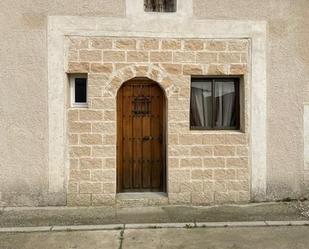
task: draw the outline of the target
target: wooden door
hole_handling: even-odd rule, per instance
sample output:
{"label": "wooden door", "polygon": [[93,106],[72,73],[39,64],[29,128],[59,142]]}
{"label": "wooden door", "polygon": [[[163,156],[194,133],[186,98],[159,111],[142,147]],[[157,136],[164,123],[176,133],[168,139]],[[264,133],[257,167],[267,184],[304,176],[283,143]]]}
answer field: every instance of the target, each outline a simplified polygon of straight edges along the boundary
{"label": "wooden door", "polygon": [[117,185],[118,192],[160,192],[165,191],[165,162],[164,109],[165,101],[163,91],[158,84],[148,79],[135,79],[127,82],[122,86],[118,93],[117,100]]}

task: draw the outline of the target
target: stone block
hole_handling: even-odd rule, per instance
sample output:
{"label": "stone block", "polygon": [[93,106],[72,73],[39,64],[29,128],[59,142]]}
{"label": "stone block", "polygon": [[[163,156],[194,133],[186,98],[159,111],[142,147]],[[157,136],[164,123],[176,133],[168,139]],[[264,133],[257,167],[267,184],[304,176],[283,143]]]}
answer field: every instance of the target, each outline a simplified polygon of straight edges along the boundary
{"label": "stone block", "polygon": [[173,122],[188,120],[189,118],[189,112],[186,110],[169,110],[169,121]]}
{"label": "stone block", "polygon": [[78,135],[76,134],[69,134],[69,139],[68,137],[69,145],[78,145]]}
{"label": "stone block", "polygon": [[92,205],[95,206],[112,206],[116,204],[116,201],[115,194],[93,194],[92,197]]}
{"label": "stone block", "polygon": [[148,62],[149,60],[149,53],[145,51],[131,51],[127,52],[127,61],[130,62]]}
{"label": "stone block", "polygon": [[218,203],[222,204],[225,203],[235,203],[238,199],[237,193],[235,192],[215,192],[214,197],[215,202]]}
{"label": "stone block", "polygon": [[195,145],[202,144],[202,136],[198,134],[183,134],[179,135],[179,144],[184,145]]}
{"label": "stone block", "polygon": [[168,160],[168,168],[179,168],[180,164],[180,159],[176,158],[173,158],[169,157]]}
{"label": "stone block", "polygon": [[235,156],[236,151],[236,147],[232,146],[228,146],[216,145],[214,148],[214,156]]}
{"label": "stone block", "polygon": [[236,178],[239,180],[248,180],[250,178],[248,169],[236,169]]}
{"label": "stone block", "polygon": [[80,161],[80,168],[81,170],[88,169],[102,169],[102,159],[96,158],[81,158]]}
{"label": "stone block", "polygon": [[214,172],[214,179],[217,180],[235,180],[236,178],[236,171],[233,169],[215,169]]}
{"label": "stone block", "polygon": [[191,156],[198,156],[202,157],[211,156],[213,155],[213,147],[211,146],[203,146],[199,145],[201,146],[192,146],[191,149]]}
{"label": "stone block", "polygon": [[228,44],[228,50],[231,51],[246,51],[248,48],[248,41],[246,40],[242,40],[244,41],[237,40],[239,41],[229,41]]}
{"label": "stone block", "polygon": [[69,48],[70,50],[87,49],[89,46],[89,42],[88,38],[80,37],[70,37],[69,40],[70,41],[69,44]]}
{"label": "stone block", "polygon": [[116,134],[116,123],[114,122],[95,122],[97,123],[92,123],[92,132],[104,134]]}
{"label": "stone block", "polygon": [[116,169],[116,159],[114,158],[106,158],[106,162],[104,168],[115,169]]}
{"label": "stone block", "polygon": [[194,52],[174,52],[173,55],[173,61],[176,63],[195,63],[196,61],[196,56]]}
{"label": "stone block", "polygon": [[68,194],[67,197],[67,205],[70,206],[90,206],[91,204],[91,195],[89,194]]}
{"label": "stone block", "polygon": [[238,201],[241,202],[245,202],[245,203],[249,202],[251,198],[250,196],[250,192],[249,191],[245,191],[243,192],[238,192]]}
{"label": "stone block", "polygon": [[106,194],[115,194],[116,192],[116,183],[114,182],[112,183],[103,183],[103,193]]}
{"label": "stone block", "polygon": [[208,205],[214,201],[214,197],[212,192],[203,193],[201,192],[193,192],[192,195],[192,204],[199,205]]}
{"label": "stone block", "polygon": [[[90,88],[94,86],[98,87],[102,87],[106,85],[109,79],[109,75],[105,74],[95,74],[89,73],[88,76],[88,83],[87,81],[89,88]],[[102,65],[109,65],[106,63]]]}
{"label": "stone block", "polygon": [[195,64],[192,64],[188,65],[184,65],[183,68],[183,74],[186,75],[203,75],[203,69],[202,65],[197,65],[199,64],[193,65]]}
{"label": "stone block", "polygon": [[236,155],[242,157],[248,157],[249,155],[249,148],[246,146],[237,146],[236,149]]}
{"label": "stone block", "polygon": [[224,180],[215,180],[213,183],[213,190],[216,192],[226,192],[227,190],[226,181]]}
{"label": "stone block", "polygon": [[116,145],[116,135],[105,135],[104,140],[105,138],[104,143],[107,145]]}
{"label": "stone block", "polygon": [[88,96],[89,98],[98,97],[102,97],[102,88],[101,86],[97,86],[89,85],[88,83]]}
{"label": "stone block", "polygon": [[79,117],[81,121],[99,121],[103,120],[103,112],[100,110],[92,110],[86,109],[88,110],[80,110],[79,115],[80,115]]}
{"label": "stone block", "polygon": [[68,121],[71,122],[78,121],[79,119],[79,114],[78,110],[74,109],[70,109],[72,110],[68,110]]}
{"label": "stone block", "polygon": [[69,62],[73,62],[76,61],[74,62],[78,61],[78,51],[74,50],[69,50],[68,53],[68,60]]}
{"label": "stone block", "polygon": [[220,134],[208,134],[203,136],[202,137],[202,143],[206,145],[225,145],[225,136]]}
{"label": "stone block", "polygon": [[100,49],[112,49],[112,39],[108,38],[90,38],[90,44],[91,48]]}
{"label": "stone block", "polygon": [[181,40],[171,39],[167,39],[169,40],[162,40],[161,43],[161,49],[166,50],[174,50],[181,49]]}
{"label": "stone block", "polygon": [[176,145],[179,144],[179,138],[178,134],[169,134],[168,137],[168,144],[172,145]]}
{"label": "stone block", "polygon": [[230,74],[233,75],[243,75],[247,73],[247,68],[245,64],[231,64],[230,67]]}
{"label": "stone block", "polygon": [[241,134],[229,134],[225,135],[225,144],[230,145],[244,145],[248,144],[248,141],[247,134],[239,133]]}
{"label": "stone block", "polygon": [[201,179],[199,180],[195,180],[191,182],[192,187],[192,191],[195,192],[203,192],[204,190],[204,184],[202,180]]}
{"label": "stone block", "polygon": [[170,193],[169,196],[169,203],[172,204],[187,204],[191,203],[191,193]]}
{"label": "stone block", "polygon": [[203,174],[203,169],[194,169],[193,171],[192,169],[191,176],[192,180],[202,180],[204,179]]}
{"label": "stone block", "polygon": [[180,167],[185,168],[198,168],[198,167],[202,168],[203,164],[202,159],[200,158],[185,158],[180,160]]}
{"label": "stone block", "polygon": [[107,145],[105,146],[94,146],[92,152],[92,156],[97,157],[109,157],[116,156],[116,148],[115,146]]}
{"label": "stone block", "polygon": [[164,70],[168,73],[171,74],[175,74],[177,75],[182,73],[182,65],[178,64],[161,64],[161,66],[163,69]]}
{"label": "stone block", "polygon": [[71,170],[75,170],[79,169],[79,160],[77,159],[72,159],[70,158],[69,160],[70,164],[70,168]]}
{"label": "stone block", "polygon": [[169,181],[172,182],[180,183],[183,182],[189,182],[191,177],[190,176],[190,170],[186,169],[174,169],[169,171]]}
{"label": "stone block", "polygon": [[85,122],[70,122],[69,125],[69,132],[72,133],[80,133],[91,132],[91,123]]}
{"label": "stone block", "polygon": [[228,191],[247,191],[248,193],[249,189],[249,182],[247,181],[227,181],[227,187]]}
{"label": "stone block", "polygon": [[184,43],[184,49],[187,50],[197,51],[198,50],[203,50],[204,48],[204,41],[202,40],[197,40],[191,39],[193,40],[185,40]]}
{"label": "stone block", "polygon": [[208,75],[224,75],[228,74],[228,67],[226,65],[222,64],[212,64],[210,65],[209,66],[207,72]]}
{"label": "stone block", "polygon": [[83,181],[89,181],[90,179],[90,171],[88,170],[70,170],[70,180]]}
{"label": "stone block", "polygon": [[114,98],[93,98],[91,101],[91,108],[96,109],[114,109],[115,105],[115,101]]}
{"label": "stone block", "polygon": [[106,62],[124,62],[125,60],[125,52],[123,51],[104,51],[103,54],[103,61]]}
{"label": "stone block", "polygon": [[172,60],[172,52],[150,52],[150,62],[171,62]]}
{"label": "stone block", "polygon": [[211,40],[210,41],[206,41],[205,46],[206,50],[211,51],[225,51],[227,48],[227,43],[225,41]]}
{"label": "stone block", "polygon": [[70,181],[68,184],[68,193],[76,193],[74,194],[78,193],[78,182],[74,182]]}
{"label": "stone block", "polygon": [[79,57],[80,61],[85,62],[101,61],[102,59],[102,51],[100,50],[80,50],[79,53]]}
{"label": "stone block", "polygon": [[241,53],[241,63],[248,63],[248,54],[246,53]]}
{"label": "stone block", "polygon": [[209,64],[213,63],[217,63],[218,61],[218,54],[214,52],[198,52],[196,56],[196,62],[199,63]]}
{"label": "stone block", "polygon": [[87,62],[70,62],[68,65],[68,72],[71,73],[88,73],[90,69],[90,64]]}
{"label": "stone block", "polygon": [[219,63],[227,63],[225,64],[234,63],[240,63],[240,54],[238,53],[219,53]]}
{"label": "stone block", "polygon": [[102,183],[96,182],[97,183],[89,182],[81,182],[79,186],[79,190],[81,194],[85,194],[100,193],[102,192]]}
{"label": "stone block", "polygon": [[156,39],[144,39],[146,40],[142,40],[141,43],[141,48],[147,50],[155,50],[159,49],[159,41]]}
{"label": "stone block", "polygon": [[90,147],[82,146],[70,146],[69,150],[69,154],[71,158],[84,157],[90,156],[91,150],[91,148]]}
{"label": "stone block", "polygon": [[112,64],[110,63],[92,63],[91,66],[91,72],[94,73],[98,73],[111,74],[113,70]]}
{"label": "stone block", "polygon": [[230,168],[248,168],[248,158],[246,157],[242,157],[238,158],[229,158],[225,159],[227,160],[226,162],[226,166]]}
{"label": "stone block", "polygon": [[180,183],[175,182],[170,182],[172,183],[169,183],[168,187],[168,191],[169,195],[171,193],[179,193],[180,191]]}
{"label": "stone block", "polygon": [[115,41],[115,47],[118,49],[130,49],[128,50],[136,49],[136,40],[134,39],[119,39]]}
{"label": "stone block", "polygon": [[223,158],[203,158],[203,167],[206,168],[224,168],[225,166],[225,159]]}

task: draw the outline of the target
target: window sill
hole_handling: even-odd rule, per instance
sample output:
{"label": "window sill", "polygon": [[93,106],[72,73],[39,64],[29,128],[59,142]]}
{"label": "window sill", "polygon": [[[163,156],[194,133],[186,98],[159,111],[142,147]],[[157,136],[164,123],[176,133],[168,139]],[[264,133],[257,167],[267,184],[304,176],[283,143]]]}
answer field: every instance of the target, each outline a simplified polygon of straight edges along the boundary
{"label": "window sill", "polygon": [[190,133],[193,134],[240,134],[238,135],[246,134],[246,132],[241,130],[198,130],[190,129]]}
{"label": "window sill", "polygon": [[88,103],[73,103],[72,105],[71,103],[71,108],[88,108]]}

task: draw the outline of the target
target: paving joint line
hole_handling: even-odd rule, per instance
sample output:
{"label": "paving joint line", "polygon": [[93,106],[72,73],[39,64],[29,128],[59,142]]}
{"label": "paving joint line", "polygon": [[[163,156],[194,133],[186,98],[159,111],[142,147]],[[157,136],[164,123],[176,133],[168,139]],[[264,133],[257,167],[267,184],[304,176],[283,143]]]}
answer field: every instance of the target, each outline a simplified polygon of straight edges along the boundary
{"label": "paving joint line", "polygon": [[82,225],[60,226],[48,226],[26,227],[0,227],[0,233],[18,233],[41,232],[58,232],[75,231],[79,231],[118,230],[124,231],[127,229],[152,229],[175,228],[189,229],[200,228],[226,228],[249,227],[272,227],[295,226],[309,226],[309,220],[303,220],[299,221],[258,221],[236,222],[201,222],[193,221],[195,222],[177,223],[152,223],[130,224],[116,224],[94,225]]}

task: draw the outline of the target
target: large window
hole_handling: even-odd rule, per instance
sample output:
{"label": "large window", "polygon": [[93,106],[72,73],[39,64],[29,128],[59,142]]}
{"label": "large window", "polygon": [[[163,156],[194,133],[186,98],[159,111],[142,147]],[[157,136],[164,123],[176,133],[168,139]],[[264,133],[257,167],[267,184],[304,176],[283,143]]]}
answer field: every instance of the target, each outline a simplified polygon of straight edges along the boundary
{"label": "large window", "polygon": [[191,129],[215,129],[222,130],[226,129],[229,130],[234,129],[236,130],[240,128],[240,104],[239,95],[239,78],[192,78],[191,89],[190,114],[190,125]]}
{"label": "large window", "polygon": [[145,11],[150,12],[176,12],[176,0],[144,0]]}

